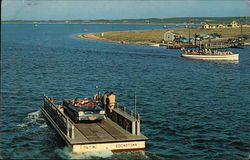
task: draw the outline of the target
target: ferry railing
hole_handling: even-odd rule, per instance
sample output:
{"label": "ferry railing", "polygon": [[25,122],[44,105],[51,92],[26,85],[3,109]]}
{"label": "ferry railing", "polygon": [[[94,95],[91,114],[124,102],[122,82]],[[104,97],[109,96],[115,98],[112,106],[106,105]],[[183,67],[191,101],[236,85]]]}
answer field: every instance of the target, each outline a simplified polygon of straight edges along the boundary
{"label": "ferry railing", "polygon": [[54,103],[52,103],[48,97],[49,96],[44,96],[44,105],[45,109],[49,114],[50,116],[60,129],[66,136],[72,139],[75,139],[76,132],[81,132],[74,126],[73,122],[58,109],[58,107],[56,107]]}
{"label": "ferry railing", "polygon": [[[131,111],[124,106],[122,106],[117,103],[116,102],[115,107],[118,111],[122,111],[126,116],[122,118],[120,116],[122,116],[121,114],[119,117],[115,116],[115,118],[112,117],[110,118],[123,128],[128,131],[135,135],[140,135],[140,115],[132,111]],[[125,118],[127,117],[132,117],[132,121],[131,118]]]}
{"label": "ferry railing", "polygon": [[140,121],[140,117],[139,114],[132,111],[128,109],[124,106],[122,106],[118,103],[115,104],[115,108],[116,108],[120,110],[133,117],[135,120]]}

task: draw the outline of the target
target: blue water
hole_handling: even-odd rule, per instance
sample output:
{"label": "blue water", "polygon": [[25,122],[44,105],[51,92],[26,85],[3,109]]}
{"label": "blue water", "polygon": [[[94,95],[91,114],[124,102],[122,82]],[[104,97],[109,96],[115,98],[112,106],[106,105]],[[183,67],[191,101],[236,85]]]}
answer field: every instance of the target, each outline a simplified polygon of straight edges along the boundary
{"label": "blue water", "polygon": [[[99,32],[125,30],[160,29],[163,25],[105,25],[97,24],[89,25],[45,24],[36,26],[29,24],[2,24],[1,59],[1,107],[0,118],[1,122],[0,133],[0,158],[11,158],[66,159],[70,158],[95,159],[208,159],[247,159],[249,154],[250,106],[250,46],[242,49],[228,49],[241,54],[239,63],[212,62],[185,59],[180,57],[181,52],[177,50],[171,50],[160,47],[156,47],[128,44],[120,44],[75,38],[75,34],[90,32]],[[46,122],[40,114],[39,106],[43,103],[43,94],[53,96],[59,102],[63,98],[86,97],[95,93],[95,86],[99,86],[101,91],[113,91],[117,96],[117,100],[122,104],[132,109],[134,101],[134,94],[137,94],[137,110],[141,116],[141,132],[149,138],[146,152],[113,154],[108,152],[77,155],[71,154],[68,148],[52,128]]]}

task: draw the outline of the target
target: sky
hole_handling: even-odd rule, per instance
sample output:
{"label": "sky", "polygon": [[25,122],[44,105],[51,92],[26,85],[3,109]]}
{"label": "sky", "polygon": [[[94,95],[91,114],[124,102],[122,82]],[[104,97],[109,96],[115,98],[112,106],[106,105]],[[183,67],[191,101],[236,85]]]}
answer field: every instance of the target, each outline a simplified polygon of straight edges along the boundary
{"label": "sky", "polygon": [[183,17],[227,17],[250,16],[250,2],[247,0],[2,0],[1,9],[1,20],[84,20],[107,19],[126,19],[149,18],[160,18]]}

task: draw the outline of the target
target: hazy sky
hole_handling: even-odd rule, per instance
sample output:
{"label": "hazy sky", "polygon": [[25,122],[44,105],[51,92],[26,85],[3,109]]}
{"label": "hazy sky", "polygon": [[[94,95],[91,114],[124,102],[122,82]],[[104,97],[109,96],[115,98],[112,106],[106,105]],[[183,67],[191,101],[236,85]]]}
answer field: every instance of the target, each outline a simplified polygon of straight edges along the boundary
{"label": "hazy sky", "polygon": [[248,0],[3,0],[1,6],[2,20],[62,20],[83,19],[87,20],[94,19],[109,19],[154,18],[184,17],[216,17],[239,16],[250,16],[250,5]]}

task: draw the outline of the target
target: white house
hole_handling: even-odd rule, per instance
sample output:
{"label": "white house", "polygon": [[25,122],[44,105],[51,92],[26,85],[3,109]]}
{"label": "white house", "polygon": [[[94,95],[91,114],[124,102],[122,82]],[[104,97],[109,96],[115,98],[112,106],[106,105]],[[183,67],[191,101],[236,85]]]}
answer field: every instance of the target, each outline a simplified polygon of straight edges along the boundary
{"label": "white house", "polygon": [[169,32],[165,32],[164,35],[164,41],[169,42],[175,41],[174,40],[174,39],[182,37],[181,36],[181,35],[172,31],[167,31]]}
{"label": "white house", "polygon": [[234,21],[232,21],[229,26],[230,27],[235,28],[239,27],[239,26],[238,22]]}

